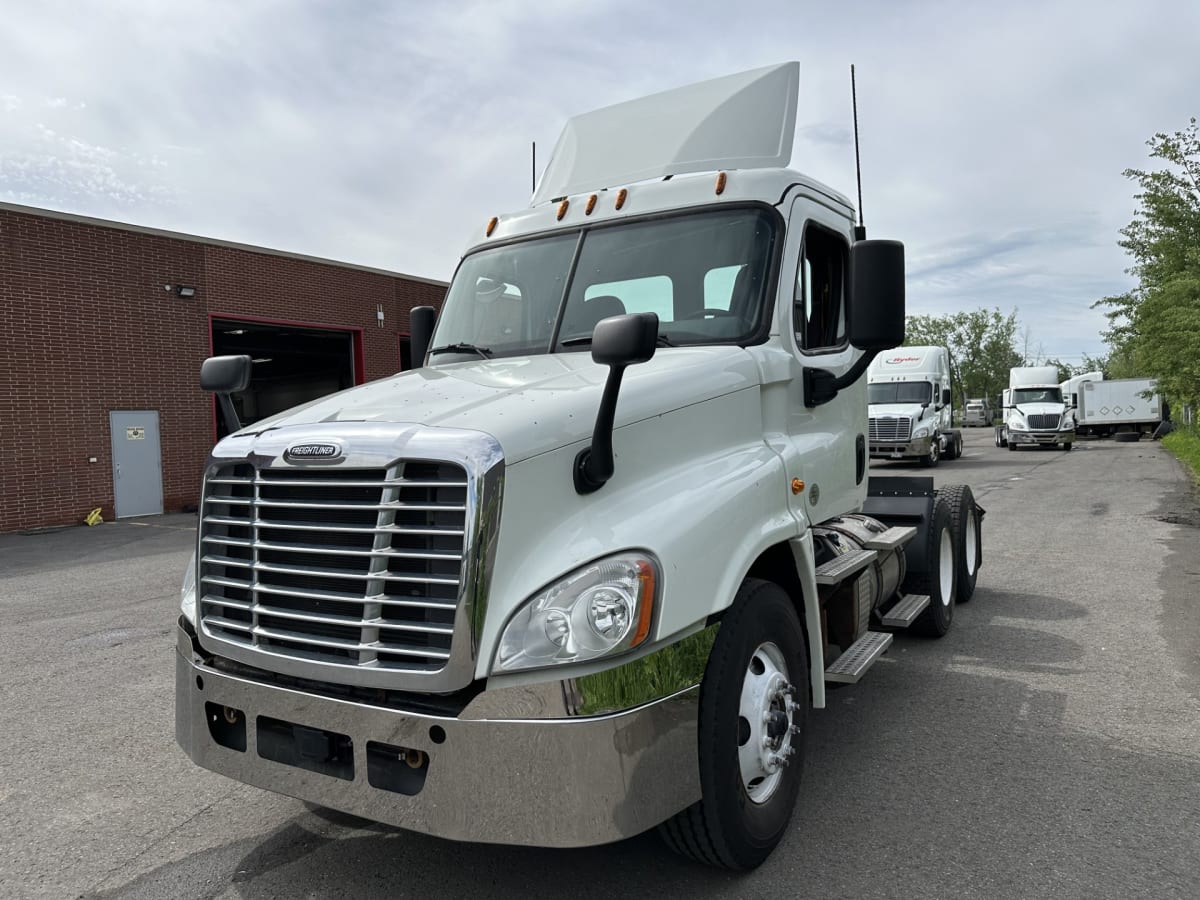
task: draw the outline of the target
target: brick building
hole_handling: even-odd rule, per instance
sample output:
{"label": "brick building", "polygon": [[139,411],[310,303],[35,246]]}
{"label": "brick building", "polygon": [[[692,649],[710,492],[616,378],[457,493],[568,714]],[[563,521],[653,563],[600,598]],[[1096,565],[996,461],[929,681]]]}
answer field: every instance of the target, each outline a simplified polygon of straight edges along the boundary
{"label": "brick building", "polygon": [[0,532],[79,522],[96,506],[106,519],[147,511],[125,500],[131,487],[153,479],[153,438],[157,438],[161,473],[161,510],[179,511],[197,503],[201,468],[219,428],[212,398],[198,389],[200,362],[213,353],[245,352],[256,356],[254,381],[240,411],[251,421],[307,398],[397,372],[407,354],[408,312],[416,305],[441,305],[446,283],[282,252],[8,204],[0,203],[0,528]]}

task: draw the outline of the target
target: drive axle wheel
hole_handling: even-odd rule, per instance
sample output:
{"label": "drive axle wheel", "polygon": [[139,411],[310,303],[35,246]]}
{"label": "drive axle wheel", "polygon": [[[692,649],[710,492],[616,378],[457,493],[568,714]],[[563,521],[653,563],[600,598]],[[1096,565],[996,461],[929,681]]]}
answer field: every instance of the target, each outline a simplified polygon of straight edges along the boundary
{"label": "drive axle wheel", "polygon": [[949,508],[953,535],[956,576],[955,598],[958,603],[966,603],[972,598],[982,560],[982,545],[980,521],[981,511],[975,502],[971,488],[966,485],[950,485],[937,491],[937,495],[945,500]]}
{"label": "drive axle wheel", "polygon": [[702,800],[660,825],[660,832],[671,849],[698,861],[732,869],[751,869],[762,863],[781,840],[791,816],[801,777],[804,727],[808,703],[808,664],[803,632],[792,601],[779,585],[747,578],[721,624],[701,684],[698,736],[699,768]]}
{"label": "drive axle wheel", "polygon": [[923,549],[924,572],[911,574],[906,580],[904,592],[929,595],[930,604],[914,623],[914,629],[927,636],[940,637],[949,632],[953,618],[957,580],[956,546],[950,508],[944,498],[936,495]]}

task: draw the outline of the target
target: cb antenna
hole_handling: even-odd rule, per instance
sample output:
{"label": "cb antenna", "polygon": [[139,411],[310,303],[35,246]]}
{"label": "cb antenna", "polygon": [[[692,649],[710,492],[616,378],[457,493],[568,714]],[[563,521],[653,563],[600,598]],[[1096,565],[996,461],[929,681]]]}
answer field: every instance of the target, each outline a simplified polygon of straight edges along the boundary
{"label": "cb antenna", "polygon": [[855,68],[852,63],[850,67],[852,88],[852,100],[854,135],[856,173],[858,196],[858,224],[854,229],[855,240],[865,240],[866,232],[863,215],[861,167],[859,148],[859,138],[857,108],[855,74]]}

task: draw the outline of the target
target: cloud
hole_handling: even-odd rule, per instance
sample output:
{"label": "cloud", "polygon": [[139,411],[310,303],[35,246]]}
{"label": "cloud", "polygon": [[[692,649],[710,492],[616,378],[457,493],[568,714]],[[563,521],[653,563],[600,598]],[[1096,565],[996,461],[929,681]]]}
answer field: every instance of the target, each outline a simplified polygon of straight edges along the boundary
{"label": "cloud", "polygon": [[881,2],[831,6],[750,0],[735,11],[714,0],[694,0],[685,14],[667,5],[489,0],[452,4],[357,2],[301,5],[272,0],[250,4],[221,0],[197,6],[128,0],[82,6],[51,1],[9,9],[5,30],[20,37],[0,59],[0,198],[443,278],[450,276],[467,233],[485,218],[529,203],[531,142],[543,166],[564,119],[575,113],[717,75],[793,58],[801,59],[801,89],[794,166],[850,196],[855,190],[848,65],[857,62],[865,215],[872,236],[904,239],[909,256],[911,308],[922,313],[965,303],[1017,308],[1049,349],[1100,351],[1102,319],[1089,302],[1129,285],[1116,233],[1133,213],[1133,189],[1120,172],[1146,162],[1144,140],[1156,131],[1182,127],[1195,109],[1200,60],[1191,45],[1200,28],[1200,9],[1151,0],[1099,14],[1085,0],[1050,0],[997,5]]}

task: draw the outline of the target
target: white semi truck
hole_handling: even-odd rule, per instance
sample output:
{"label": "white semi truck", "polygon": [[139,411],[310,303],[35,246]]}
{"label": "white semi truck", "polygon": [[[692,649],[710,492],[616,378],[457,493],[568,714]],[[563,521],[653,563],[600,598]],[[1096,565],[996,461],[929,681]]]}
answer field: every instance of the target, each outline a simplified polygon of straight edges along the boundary
{"label": "white semi truck", "polygon": [[784,834],[798,791],[808,710],[825,706],[826,682],[855,682],[908,624],[934,637],[950,629],[956,602],[971,598],[982,557],[982,512],[966,485],[935,490],[929,477],[868,478],[866,369],[875,354],[901,343],[904,323],[903,246],[865,238],[847,198],[787,166],[794,127],[799,67],[786,64],[651,96],[570,120],[528,209],[484,219],[456,271],[435,328],[432,308],[412,311],[416,369],[315,401],[241,429],[229,397],[249,383],[248,357],[213,357],[200,371],[233,432],[215,446],[204,472],[196,555],[182,587],[176,666],[176,740],[197,764],[240,781],[371,819],[451,839],[560,847],[610,843],[657,826],[673,848],[704,862],[740,869],[759,865]]}
{"label": "white semi truck", "polygon": [[876,356],[868,369],[869,449],[871,457],[887,459],[917,459],[922,467],[935,467],[941,459],[956,460],[962,453],[962,432],[952,427],[952,386],[949,353],[946,348],[934,346],[906,346]]}
{"label": "white semi truck", "polygon": [[995,430],[995,446],[1007,446],[1011,452],[1022,446],[1059,446],[1068,451],[1072,449],[1075,433],[1073,413],[1064,401],[1061,385],[1058,381],[1058,370],[1054,365],[1010,368],[1009,388],[1003,392],[1003,421]]}

